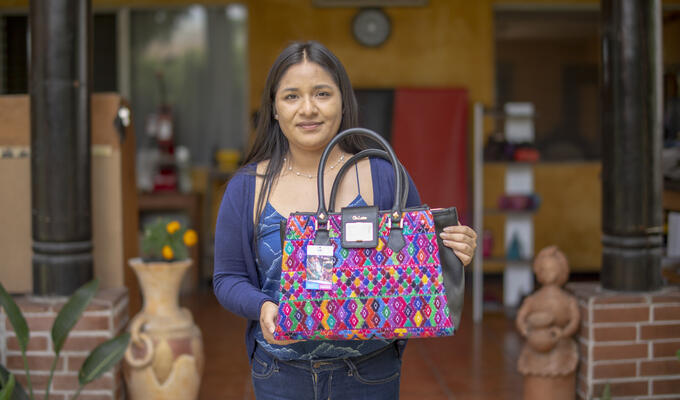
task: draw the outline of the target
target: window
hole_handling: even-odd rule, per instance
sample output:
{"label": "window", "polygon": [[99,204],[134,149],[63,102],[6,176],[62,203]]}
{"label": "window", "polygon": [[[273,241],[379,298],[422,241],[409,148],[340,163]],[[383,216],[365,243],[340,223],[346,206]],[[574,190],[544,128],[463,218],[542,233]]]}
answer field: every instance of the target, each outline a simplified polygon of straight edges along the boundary
{"label": "window", "polygon": [[196,6],[174,9],[132,10],[130,14],[131,49],[130,54],[131,104],[135,122],[138,148],[153,147],[153,139],[147,134],[153,125],[152,121],[161,109],[171,114],[174,144],[186,146],[190,151],[192,162],[199,165],[211,165],[214,152],[222,148],[242,149],[246,141],[248,125],[247,114],[247,10],[243,5],[232,4],[226,7],[212,7]]}
{"label": "window", "polygon": [[[28,64],[29,66],[28,49],[30,44],[28,26],[28,17],[24,15],[0,16],[0,94],[28,94],[29,76]],[[116,15],[112,13],[104,13],[93,16],[93,92],[113,92],[117,91]]]}
{"label": "window", "polygon": [[581,160],[598,160],[601,154],[599,75],[599,14],[598,10],[560,11],[540,11],[508,10],[495,13],[496,39],[496,99],[499,106],[511,101],[532,102],[536,110],[535,126],[535,141],[544,161]]}

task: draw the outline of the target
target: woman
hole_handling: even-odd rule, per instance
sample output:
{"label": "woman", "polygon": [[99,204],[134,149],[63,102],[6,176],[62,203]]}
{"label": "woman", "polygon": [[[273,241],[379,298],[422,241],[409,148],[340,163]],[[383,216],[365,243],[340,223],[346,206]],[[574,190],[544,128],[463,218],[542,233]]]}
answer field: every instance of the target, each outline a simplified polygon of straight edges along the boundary
{"label": "woman", "polygon": [[[316,174],[320,157],[327,143],[340,131],[358,126],[357,105],[347,73],[341,63],[328,49],[316,42],[298,42],[290,45],[278,56],[267,77],[256,129],[256,139],[242,169],[230,181],[222,201],[216,227],[214,285],[216,296],[224,307],[248,319],[246,340],[255,394],[258,399],[398,399],[401,356],[406,341],[369,340],[365,341],[275,341],[273,335],[278,308],[277,303],[280,278],[281,251],[279,225],[291,212],[317,210]],[[361,160],[341,181],[336,199],[337,207],[376,204],[381,210],[392,207],[394,178],[391,165],[382,159]],[[476,244],[476,234],[467,226],[446,227],[442,236],[444,243],[454,251],[465,265],[470,263]],[[350,137],[332,150],[324,173],[327,198],[339,167],[355,153],[365,148],[361,141]],[[407,207],[421,204],[418,193],[411,180]]]}

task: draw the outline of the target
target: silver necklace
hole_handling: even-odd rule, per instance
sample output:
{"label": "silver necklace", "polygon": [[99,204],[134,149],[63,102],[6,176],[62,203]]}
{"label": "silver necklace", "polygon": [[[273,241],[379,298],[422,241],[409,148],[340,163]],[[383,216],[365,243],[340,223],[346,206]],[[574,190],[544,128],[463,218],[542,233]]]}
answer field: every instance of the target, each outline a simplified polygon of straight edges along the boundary
{"label": "silver necklace", "polygon": [[[317,177],[317,175],[313,175],[304,173],[293,169],[292,165],[289,165],[287,168],[288,171],[290,171],[296,175],[299,176],[307,178],[311,180]],[[335,168],[337,166],[343,161],[344,161],[345,157],[346,156],[342,155],[341,156],[335,164],[329,167],[331,170]],[[288,159],[284,157],[283,160],[285,164],[287,160]]]}

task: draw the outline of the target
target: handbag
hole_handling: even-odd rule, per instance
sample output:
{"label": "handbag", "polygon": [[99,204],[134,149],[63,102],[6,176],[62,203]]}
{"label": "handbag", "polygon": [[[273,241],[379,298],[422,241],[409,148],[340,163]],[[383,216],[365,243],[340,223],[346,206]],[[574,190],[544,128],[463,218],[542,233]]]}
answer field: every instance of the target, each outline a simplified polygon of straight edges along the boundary
{"label": "handbag", "polygon": [[[445,227],[459,224],[456,206],[455,207],[430,209],[434,218],[435,229],[447,300],[450,312],[449,316],[453,322],[455,330],[459,329],[461,320],[464,301],[465,277],[463,264],[455,254],[452,249],[444,245],[440,235]],[[352,156],[339,170],[333,184],[329,201],[329,212],[334,213],[335,199],[338,187],[346,171],[360,160],[367,157],[378,157],[390,161],[388,153],[379,149],[366,149]],[[400,175],[402,191],[401,203],[406,205],[409,189],[409,178],[404,167],[400,164]]]}
{"label": "handbag", "polygon": [[[320,161],[317,178],[318,208],[316,212],[293,212],[286,221],[282,251],[282,264],[278,318],[274,336],[278,340],[403,338],[408,337],[433,337],[453,335],[455,317],[451,319],[440,259],[441,243],[436,233],[435,212],[424,206],[405,209],[405,202],[408,183],[405,172],[388,143],[373,131],[361,128],[353,128],[337,134],[325,148]],[[376,206],[346,207],[339,212],[327,211],[325,203],[323,173],[329,153],[338,142],[349,135],[358,135],[372,139],[382,147],[394,170],[394,202],[391,210],[380,211]],[[451,209],[444,214],[451,216]]]}

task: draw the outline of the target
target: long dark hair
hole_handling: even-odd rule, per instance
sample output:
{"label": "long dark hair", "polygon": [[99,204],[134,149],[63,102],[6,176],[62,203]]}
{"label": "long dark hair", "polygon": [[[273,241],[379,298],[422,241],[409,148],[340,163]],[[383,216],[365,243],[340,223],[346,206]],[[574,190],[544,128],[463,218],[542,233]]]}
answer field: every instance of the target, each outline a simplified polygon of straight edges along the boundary
{"label": "long dark hair", "polygon": [[[271,67],[266,80],[255,128],[256,136],[253,144],[244,161],[244,165],[270,160],[263,175],[257,175],[263,178],[262,186],[256,203],[257,211],[255,221],[259,221],[265,204],[269,197],[274,180],[278,177],[283,165],[283,159],[289,149],[289,144],[278,123],[274,118],[274,101],[280,80],[287,70],[292,66],[306,61],[316,63],[329,73],[340,90],[342,102],[342,118],[338,132],[358,126],[358,105],[347,72],[337,57],[328,49],[320,43],[313,41],[292,43],[281,52]],[[339,143],[342,150],[353,154],[367,147],[364,141],[359,138],[349,138]],[[256,173],[256,167],[252,167],[252,173]]]}

